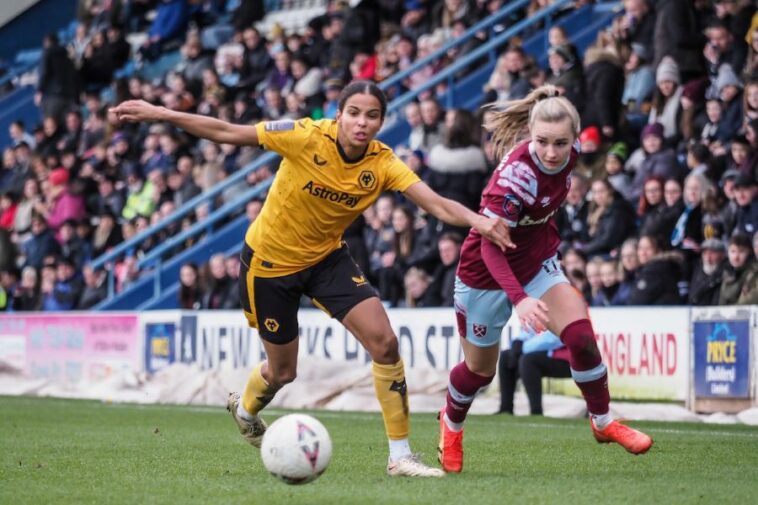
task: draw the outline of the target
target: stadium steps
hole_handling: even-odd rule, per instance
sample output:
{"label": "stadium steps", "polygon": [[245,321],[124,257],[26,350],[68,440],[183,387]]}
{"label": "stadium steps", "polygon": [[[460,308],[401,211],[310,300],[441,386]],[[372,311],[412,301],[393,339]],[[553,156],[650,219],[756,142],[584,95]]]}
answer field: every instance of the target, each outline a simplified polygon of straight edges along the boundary
{"label": "stadium steps", "polygon": [[[217,233],[224,233],[224,241],[213,240],[197,244],[162,264],[152,265],[153,271],[148,271],[133,285],[97,306],[95,310],[114,310],[176,308],[178,288],[178,272],[183,262],[192,261],[199,264],[206,261],[217,252],[235,253],[239,251],[244,233],[244,225],[239,221],[234,221],[219,229]],[[594,7],[588,6],[560,18],[557,24],[564,27],[580,50],[586,48],[600,29],[608,25],[615,14],[619,3],[615,2],[609,6]],[[493,69],[499,48],[507,43],[509,36],[490,50],[490,61],[482,67],[455,81],[442,101],[446,107],[464,107],[471,108],[480,105],[482,88]],[[524,43],[525,50],[544,63],[546,56],[548,26],[527,38]],[[395,123],[383,130],[379,138],[393,146],[408,140],[409,129],[406,122],[396,119]],[[471,53],[439,73],[439,77],[450,76],[451,80],[464,68],[483,56]],[[398,112],[422,90],[417,90],[398,97],[389,108],[399,118]],[[550,9],[556,10],[568,2],[564,0],[555,3]],[[212,216],[229,210],[219,209]],[[240,202],[240,210],[245,202]],[[528,20],[523,26],[529,26]]]}

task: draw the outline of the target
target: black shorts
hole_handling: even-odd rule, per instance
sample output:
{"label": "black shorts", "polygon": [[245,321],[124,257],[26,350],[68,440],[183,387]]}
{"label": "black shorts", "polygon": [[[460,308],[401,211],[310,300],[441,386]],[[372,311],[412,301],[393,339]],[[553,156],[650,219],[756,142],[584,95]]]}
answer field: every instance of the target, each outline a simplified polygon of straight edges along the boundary
{"label": "black shorts", "polygon": [[337,320],[341,320],[352,308],[365,299],[378,296],[350,255],[347,245],[343,243],[342,247],[330,254],[318,263],[299,272],[278,277],[266,278],[254,275],[250,268],[251,262],[254,252],[246,243],[241,254],[240,294],[243,310],[250,326],[258,329],[261,338],[275,344],[287,344],[299,336],[297,314],[302,294],[310,297],[315,305]]}

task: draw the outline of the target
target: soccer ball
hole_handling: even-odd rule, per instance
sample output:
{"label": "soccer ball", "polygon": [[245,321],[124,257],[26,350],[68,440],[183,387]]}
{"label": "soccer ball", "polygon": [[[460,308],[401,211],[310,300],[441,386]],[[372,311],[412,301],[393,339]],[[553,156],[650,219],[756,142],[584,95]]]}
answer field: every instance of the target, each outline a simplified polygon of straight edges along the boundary
{"label": "soccer ball", "polygon": [[261,453],[263,464],[271,474],[288,484],[303,484],[313,481],[325,471],[330,461],[332,453],[332,446],[330,436],[324,425],[312,416],[301,414],[291,414],[279,418],[269,426],[264,435],[261,447]]}

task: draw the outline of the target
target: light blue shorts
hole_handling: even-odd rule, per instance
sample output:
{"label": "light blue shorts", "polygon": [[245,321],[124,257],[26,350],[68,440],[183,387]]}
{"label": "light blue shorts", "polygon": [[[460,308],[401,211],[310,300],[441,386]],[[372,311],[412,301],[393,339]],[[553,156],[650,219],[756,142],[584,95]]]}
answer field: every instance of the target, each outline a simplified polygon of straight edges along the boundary
{"label": "light blue shorts", "polygon": [[[485,290],[472,288],[464,284],[457,276],[455,280],[454,300],[459,334],[473,344],[480,347],[488,347],[499,343],[502,331],[511,316],[513,307],[504,290]],[[549,289],[558,284],[569,282],[565,276],[556,255],[543,262],[541,269],[524,288],[527,296],[540,299]]]}

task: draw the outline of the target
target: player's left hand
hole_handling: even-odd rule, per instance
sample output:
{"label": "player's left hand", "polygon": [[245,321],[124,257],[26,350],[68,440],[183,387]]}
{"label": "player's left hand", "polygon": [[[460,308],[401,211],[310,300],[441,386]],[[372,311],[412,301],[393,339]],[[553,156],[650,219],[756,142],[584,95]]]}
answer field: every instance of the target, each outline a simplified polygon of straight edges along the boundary
{"label": "player's left hand", "polygon": [[516,244],[510,239],[510,230],[507,224],[501,218],[490,218],[480,215],[474,224],[474,228],[483,236],[498,246],[501,250],[505,252],[507,248],[516,248]]}

